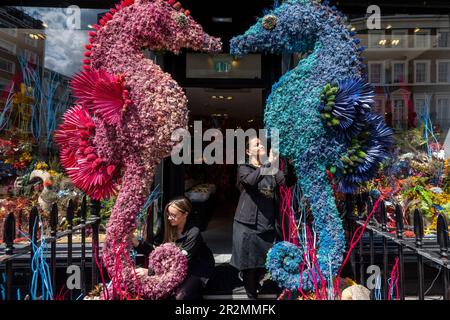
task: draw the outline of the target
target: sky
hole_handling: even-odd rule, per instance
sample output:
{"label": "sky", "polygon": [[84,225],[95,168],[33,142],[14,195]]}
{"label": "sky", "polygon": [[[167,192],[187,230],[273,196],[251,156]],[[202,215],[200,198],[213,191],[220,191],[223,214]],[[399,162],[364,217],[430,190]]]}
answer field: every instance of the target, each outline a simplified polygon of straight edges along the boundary
{"label": "sky", "polygon": [[70,76],[77,72],[81,69],[85,44],[88,43],[88,34],[89,30],[88,25],[96,23],[98,14],[103,13],[105,10],[91,9],[67,8],[20,7],[17,8],[24,11],[31,16],[41,21],[49,27],[46,28],[45,61],[45,67],[67,76]]}

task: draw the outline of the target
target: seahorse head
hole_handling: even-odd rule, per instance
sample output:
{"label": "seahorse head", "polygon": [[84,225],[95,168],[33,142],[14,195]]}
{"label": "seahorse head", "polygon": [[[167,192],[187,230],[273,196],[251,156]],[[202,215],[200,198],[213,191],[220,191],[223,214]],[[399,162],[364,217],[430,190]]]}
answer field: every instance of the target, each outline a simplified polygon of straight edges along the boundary
{"label": "seahorse head", "polygon": [[236,37],[231,40],[231,54],[238,56],[244,55],[250,52],[291,53],[305,53],[314,48],[317,39],[323,35],[327,26],[335,25],[336,28],[346,28],[345,23],[346,19],[339,14],[336,10],[312,0],[284,0],[281,5],[275,4],[272,10],[266,10],[265,15],[257,20],[256,24],[252,26],[242,35]]}
{"label": "seahorse head", "polygon": [[177,54],[183,49],[189,49],[197,51],[216,52],[221,51],[221,42],[219,38],[211,37],[203,29],[191,16],[189,10],[183,9],[180,3],[173,0],[127,0],[122,2],[105,15],[95,27],[97,31],[91,32],[91,41],[92,56],[89,56],[93,63],[92,67],[97,69],[101,67],[106,55],[111,54],[111,51],[138,51],[145,49],[156,51],[170,51]]}

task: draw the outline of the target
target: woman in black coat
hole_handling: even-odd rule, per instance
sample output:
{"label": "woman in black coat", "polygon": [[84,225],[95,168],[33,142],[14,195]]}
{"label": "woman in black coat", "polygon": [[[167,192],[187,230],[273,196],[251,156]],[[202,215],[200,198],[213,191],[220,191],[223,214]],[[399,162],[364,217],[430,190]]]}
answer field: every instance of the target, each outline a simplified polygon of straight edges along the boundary
{"label": "woman in black coat", "polygon": [[[187,277],[183,283],[176,289],[175,300],[196,300],[201,299],[201,292],[207,283],[214,270],[215,265],[214,256],[202,238],[199,228],[190,223],[187,218],[192,209],[192,205],[189,199],[182,197],[171,200],[166,206],[164,212],[165,224],[164,243],[170,242],[174,243],[187,255],[188,265]],[[137,239],[133,239],[133,244],[137,252],[146,255],[150,254],[157,244],[145,242],[138,242]],[[140,268],[135,271],[138,273],[147,273],[152,270]]]}
{"label": "woman in black coat", "polygon": [[269,160],[265,163],[261,163],[262,156],[266,154],[265,149],[258,138],[252,138],[246,146],[246,153],[249,158],[246,164],[238,166],[238,187],[241,192],[233,223],[233,239],[232,256],[230,264],[241,271],[245,289],[249,299],[256,299],[259,282],[265,272],[265,263],[268,250],[272,247],[276,240],[276,221],[278,214],[278,204],[276,194],[276,185],[285,185],[285,174],[279,170],[269,175],[267,170],[278,161],[270,152]]}

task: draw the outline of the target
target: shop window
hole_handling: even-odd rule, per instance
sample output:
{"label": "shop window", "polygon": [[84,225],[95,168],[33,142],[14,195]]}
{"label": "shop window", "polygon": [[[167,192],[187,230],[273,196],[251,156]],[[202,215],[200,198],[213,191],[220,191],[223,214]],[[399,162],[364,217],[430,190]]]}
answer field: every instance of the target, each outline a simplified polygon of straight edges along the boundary
{"label": "shop window", "polygon": [[385,82],[385,63],[383,62],[370,62],[369,65],[369,79],[372,84],[384,84]]}
{"label": "shop window", "polygon": [[2,39],[0,39],[0,51],[7,52],[5,53],[15,54],[16,52],[16,46],[15,44]]}
{"label": "shop window", "polygon": [[392,62],[392,82],[395,83],[408,83],[406,62]]}
{"label": "shop window", "polygon": [[436,61],[437,69],[437,82],[440,83],[450,83],[450,60],[438,60]]}
{"label": "shop window", "polygon": [[430,81],[430,61],[416,61],[414,62],[415,76],[415,83],[423,84],[431,82]]}
{"label": "shop window", "polygon": [[15,63],[6,59],[2,58],[0,58],[0,71],[2,71],[13,74],[15,71]]}
{"label": "shop window", "polygon": [[417,31],[417,29],[416,28],[414,37],[415,41],[415,48],[429,48],[430,46],[430,30],[423,30]]}

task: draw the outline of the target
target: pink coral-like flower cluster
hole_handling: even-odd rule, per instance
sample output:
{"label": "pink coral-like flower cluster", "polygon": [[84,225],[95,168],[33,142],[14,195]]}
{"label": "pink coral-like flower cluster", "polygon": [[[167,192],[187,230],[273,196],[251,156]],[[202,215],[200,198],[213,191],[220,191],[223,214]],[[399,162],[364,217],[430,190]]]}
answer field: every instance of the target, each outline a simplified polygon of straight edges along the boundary
{"label": "pink coral-like flower cluster", "polygon": [[[164,292],[182,282],[186,274],[178,270],[178,276],[171,279],[166,285],[158,284],[149,277],[138,278],[139,286],[135,285],[132,264],[126,259],[119,259],[122,267],[118,269],[115,248],[124,247],[130,250],[129,236],[136,229],[136,217],[149,193],[156,167],[162,159],[170,155],[172,148],[176,142],[171,140],[172,133],[177,129],[187,127],[188,119],[187,100],[181,87],[166,73],[158,66],[144,56],[142,48],[153,50],[166,50],[178,53],[183,48],[213,52],[220,51],[221,45],[220,40],[209,36],[180,5],[172,0],[125,0],[105,15],[95,27],[96,31],[91,33],[84,61],[89,83],[90,79],[100,73],[107,75],[103,77],[111,79],[103,85],[113,87],[114,99],[106,99],[105,90],[89,91],[86,84],[80,97],[90,98],[82,106],[89,111],[95,126],[95,133],[91,131],[88,140],[95,150],[96,156],[108,163],[114,163],[124,171],[119,193],[108,224],[102,255],[103,261],[110,275],[114,275],[115,270],[119,270],[125,286],[131,292],[141,289],[143,298],[154,299],[162,297]],[[156,254],[155,263],[171,271],[180,263],[179,259],[172,259],[168,256],[180,256],[169,245],[161,248],[172,254]],[[120,90],[115,77],[120,78],[120,82],[126,92],[126,98],[117,94]],[[123,112],[117,113],[121,100],[130,100]],[[65,125],[60,129],[68,135],[78,133]],[[62,151],[67,145],[67,140],[60,140]],[[91,190],[82,188],[90,194],[96,194]],[[88,105],[93,99],[94,105]],[[94,103],[101,100],[101,104]]]}
{"label": "pink coral-like flower cluster", "polygon": [[117,173],[115,161],[108,161],[98,155],[93,143],[92,138],[95,132],[95,124],[86,109],[81,106],[75,106],[64,115],[64,122],[55,133],[55,141],[61,145],[60,156],[61,162],[74,184],[74,185],[83,190],[95,199],[105,198],[116,191]]}
{"label": "pink coral-like flower cluster", "polygon": [[187,272],[187,259],[185,255],[181,253],[180,249],[175,245],[171,243],[167,243],[155,249],[150,255],[149,260],[149,265],[154,272],[154,275],[140,280],[146,284],[139,290],[141,290],[140,294],[150,299],[158,300],[166,297],[173,292],[176,287],[180,284],[180,279],[185,279]]}

